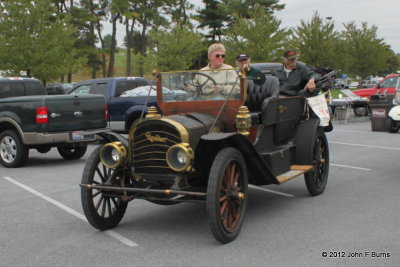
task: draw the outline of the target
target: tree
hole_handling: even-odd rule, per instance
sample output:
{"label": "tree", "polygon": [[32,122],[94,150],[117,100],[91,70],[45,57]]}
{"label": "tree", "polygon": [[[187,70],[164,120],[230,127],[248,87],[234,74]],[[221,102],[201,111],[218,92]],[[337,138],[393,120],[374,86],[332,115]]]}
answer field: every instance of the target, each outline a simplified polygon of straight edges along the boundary
{"label": "tree", "polygon": [[201,53],[202,48],[201,35],[193,32],[189,26],[184,26],[177,24],[170,30],[164,30],[152,31],[152,36],[154,40],[157,40],[156,46],[153,53],[156,57],[157,69],[161,71],[180,70],[184,70],[189,68]]}
{"label": "tree", "polygon": [[386,68],[387,57],[388,55],[387,50],[387,46],[383,41],[383,39],[378,38],[376,33],[378,28],[375,26],[368,27],[367,22],[362,22],[361,28],[357,28],[356,23],[353,21],[344,25],[345,29],[343,35],[345,42],[345,46],[349,61],[348,69],[347,70],[350,75],[356,75],[364,79],[371,75],[378,73]]}
{"label": "tree", "polygon": [[229,20],[227,8],[223,5],[222,6],[220,1],[212,0],[203,0],[204,4],[205,4],[205,8],[197,10],[198,14],[192,17],[199,22],[198,28],[209,28],[209,33],[205,36],[213,42],[217,40],[221,41],[222,37],[222,32],[224,28],[224,22]]}
{"label": "tree", "polygon": [[302,20],[300,25],[293,29],[288,48],[296,49],[300,55],[300,60],[311,65],[337,68],[343,65],[345,56],[344,54],[343,43],[340,42],[340,35],[334,28],[334,22],[325,20],[321,18],[318,12],[315,12],[313,16],[309,22]]}
{"label": "tree", "polygon": [[56,16],[56,8],[52,5],[50,0],[35,1],[25,0],[19,0],[17,1],[7,1],[3,3],[3,11],[0,24],[0,64],[2,68],[14,70],[15,72],[26,71],[30,75],[42,80],[44,84],[49,80],[54,79],[68,72],[67,59],[70,54],[74,40],[73,36],[75,29]]}
{"label": "tree", "polygon": [[285,4],[279,4],[279,0],[221,0],[224,6],[226,7],[227,11],[228,20],[231,25],[235,20],[235,14],[237,18],[244,18],[248,19],[252,18],[252,14],[250,12],[256,9],[261,9],[265,14],[269,15],[273,15],[274,11],[278,11],[284,9]]}
{"label": "tree", "polygon": [[225,43],[227,47],[227,62],[234,62],[236,55],[240,53],[248,53],[251,57],[253,62],[268,62],[280,60],[281,56],[279,52],[284,45],[286,41],[289,32],[286,28],[280,29],[281,21],[275,18],[274,16],[266,14],[262,9],[254,9],[249,11],[251,19],[236,17],[235,22],[230,29],[224,32],[226,34]]}

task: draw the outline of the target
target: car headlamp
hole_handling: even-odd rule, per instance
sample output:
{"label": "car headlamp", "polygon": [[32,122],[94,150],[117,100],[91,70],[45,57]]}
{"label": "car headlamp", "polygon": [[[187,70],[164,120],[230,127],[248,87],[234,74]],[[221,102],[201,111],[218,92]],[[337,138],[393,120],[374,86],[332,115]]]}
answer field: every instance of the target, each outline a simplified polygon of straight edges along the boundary
{"label": "car headlamp", "polygon": [[106,144],[101,148],[100,153],[100,157],[102,164],[109,168],[116,168],[120,166],[121,164],[125,162],[127,156],[127,152],[125,147],[123,146],[121,142],[114,142]]}
{"label": "car headlamp", "polygon": [[185,143],[181,143],[173,146],[169,148],[166,155],[166,159],[169,166],[173,170],[178,172],[187,170],[190,167],[194,154],[189,144]]}

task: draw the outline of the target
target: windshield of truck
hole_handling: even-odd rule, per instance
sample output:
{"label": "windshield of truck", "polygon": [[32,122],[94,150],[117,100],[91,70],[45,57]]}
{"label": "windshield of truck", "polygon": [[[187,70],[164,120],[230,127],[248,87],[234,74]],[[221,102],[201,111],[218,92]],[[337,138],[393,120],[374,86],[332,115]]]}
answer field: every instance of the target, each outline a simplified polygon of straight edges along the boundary
{"label": "windshield of truck", "polygon": [[399,79],[399,77],[390,77],[385,80],[380,84],[380,88],[395,88]]}
{"label": "windshield of truck", "polygon": [[[238,72],[234,69],[220,69],[216,70],[199,70],[180,72],[161,72],[162,86],[168,89],[169,95],[173,95],[174,97],[166,98],[164,93],[163,101],[167,102],[176,101],[200,101],[234,99],[240,99],[240,82],[238,76]],[[167,90],[163,89],[164,92]]]}

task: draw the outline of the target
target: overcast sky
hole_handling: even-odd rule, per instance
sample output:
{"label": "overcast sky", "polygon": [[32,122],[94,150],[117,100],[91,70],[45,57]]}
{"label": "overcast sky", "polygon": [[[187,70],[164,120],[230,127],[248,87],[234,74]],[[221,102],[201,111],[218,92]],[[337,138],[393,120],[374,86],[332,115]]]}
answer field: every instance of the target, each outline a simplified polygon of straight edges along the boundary
{"label": "overcast sky", "polygon": [[[354,20],[359,29],[361,26],[361,22],[367,22],[369,28],[373,25],[378,26],[377,36],[384,39],[385,43],[391,46],[391,49],[397,53],[400,53],[400,0],[280,0],[280,4],[286,4],[285,9],[279,12],[275,12],[275,16],[282,21],[281,27],[294,27],[300,24],[300,20],[310,21],[315,11],[318,11],[320,16],[324,18],[331,16],[337,30],[343,30],[343,24]],[[118,27],[117,33],[118,45],[122,47],[123,39],[125,32],[124,27]],[[111,34],[111,25],[105,22],[105,34]],[[203,6],[202,0],[188,0],[198,6]]]}
{"label": "overcast sky", "polygon": [[386,43],[391,46],[391,49],[397,53],[400,53],[400,0],[332,0],[328,1],[324,0],[281,0],[280,3],[286,4],[285,9],[275,13],[275,16],[282,21],[282,27],[293,27],[299,25],[301,20],[310,21],[316,10],[322,18],[331,17],[337,30],[343,30],[343,24],[351,21],[355,21],[357,27],[361,27],[361,22],[367,22],[369,28],[374,24],[378,29],[377,34],[378,38],[383,38]]}

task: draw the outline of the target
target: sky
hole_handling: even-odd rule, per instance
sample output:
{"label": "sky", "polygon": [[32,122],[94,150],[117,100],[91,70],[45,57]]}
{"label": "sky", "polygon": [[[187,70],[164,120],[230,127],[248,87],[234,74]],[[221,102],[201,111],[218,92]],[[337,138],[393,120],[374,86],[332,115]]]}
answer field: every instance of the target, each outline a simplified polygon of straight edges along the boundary
{"label": "sky", "polygon": [[391,49],[396,53],[400,53],[400,0],[332,0],[328,1],[324,0],[281,0],[280,4],[286,4],[285,9],[275,13],[276,17],[281,20],[283,27],[294,27],[300,24],[301,20],[310,21],[316,10],[322,18],[331,17],[337,30],[344,30],[343,24],[354,21],[359,29],[362,22],[367,22],[368,27],[375,25],[377,28],[377,38],[383,38],[385,43],[391,46]]}
{"label": "sky", "polygon": [[[362,22],[366,22],[369,28],[373,25],[377,26],[377,38],[383,38],[385,43],[391,46],[391,49],[396,53],[400,53],[400,0],[309,0],[280,0],[279,4],[286,4],[285,9],[274,14],[282,22],[281,27],[294,27],[300,24],[301,20],[310,21],[316,10],[322,18],[331,17],[336,29],[340,31],[344,29],[343,24],[354,21],[359,29]],[[123,27],[119,27],[117,31],[117,41],[119,46],[122,46],[125,31]],[[111,34],[111,25],[106,25],[109,23],[104,23],[105,28],[104,33]],[[203,5],[201,0],[188,0],[198,6]]]}

